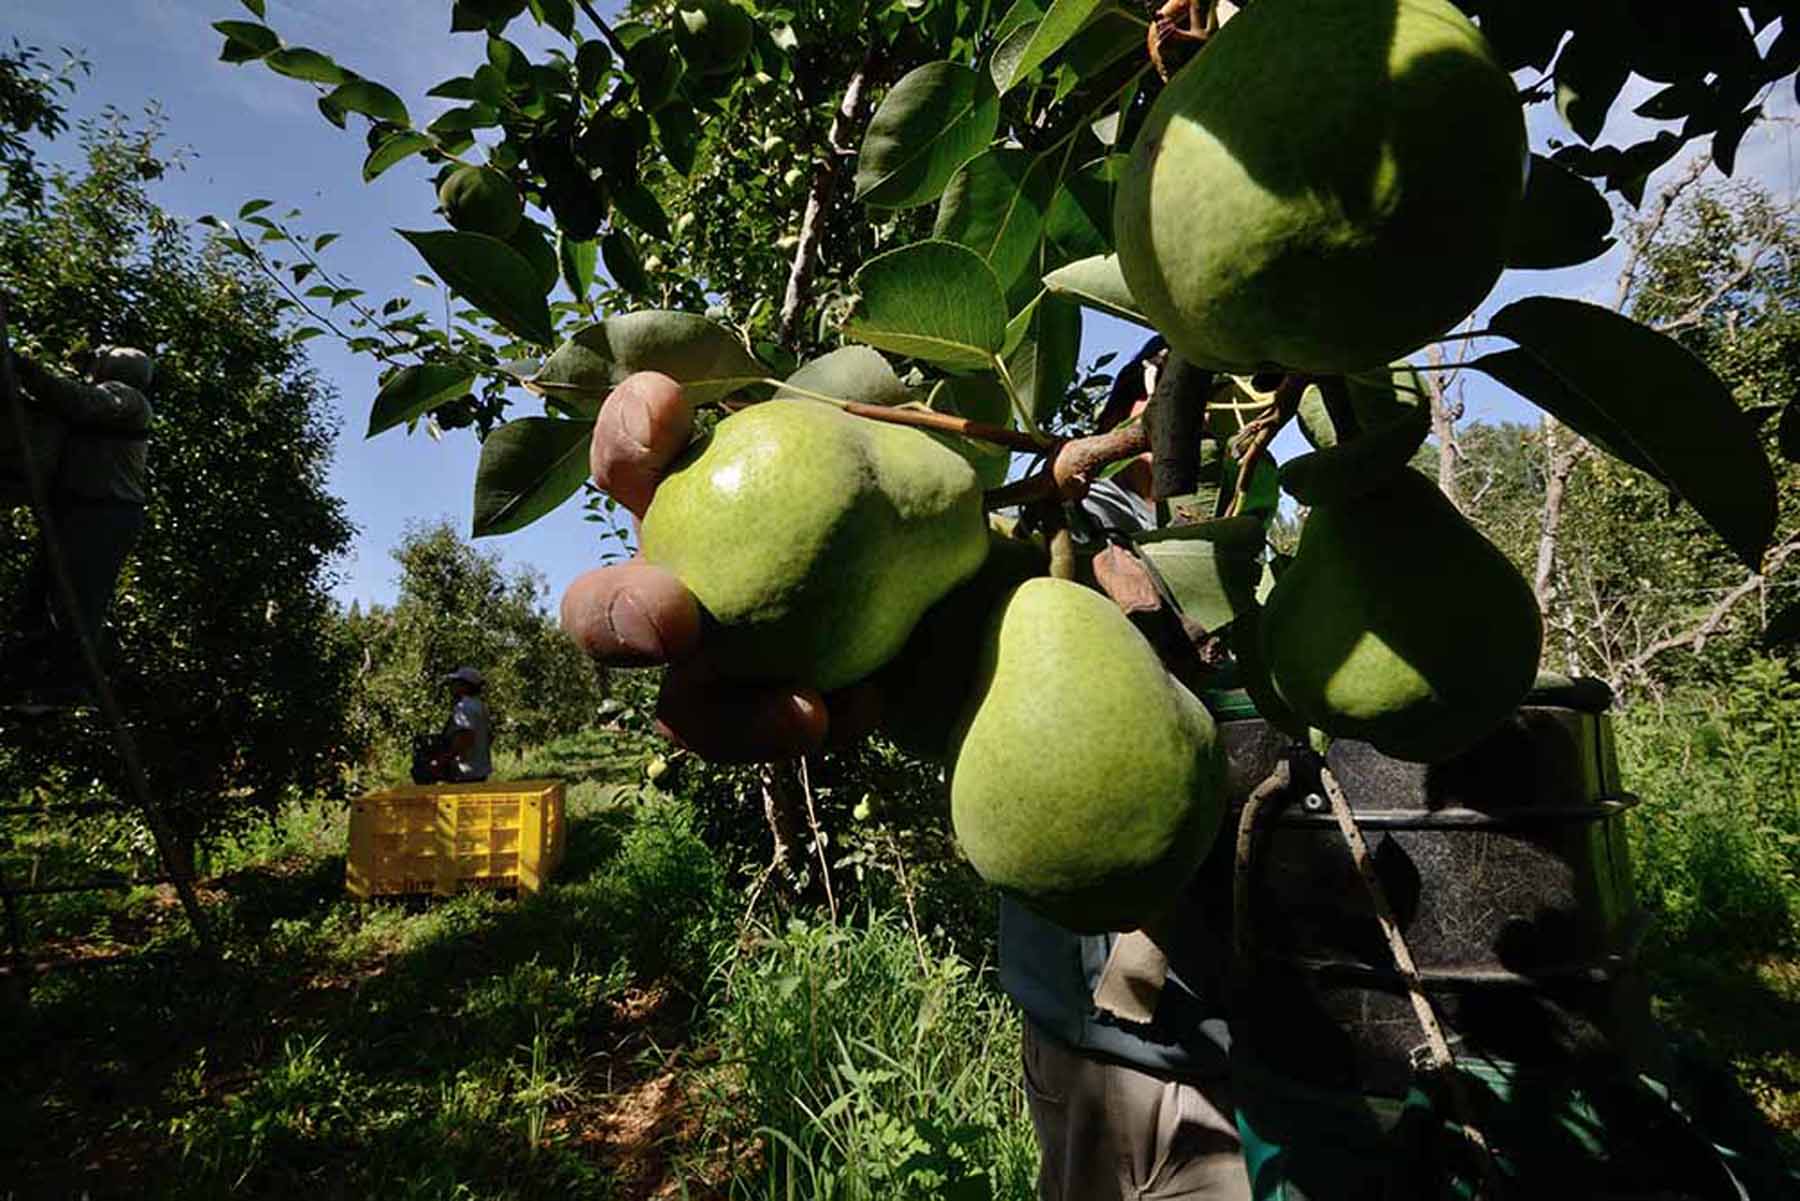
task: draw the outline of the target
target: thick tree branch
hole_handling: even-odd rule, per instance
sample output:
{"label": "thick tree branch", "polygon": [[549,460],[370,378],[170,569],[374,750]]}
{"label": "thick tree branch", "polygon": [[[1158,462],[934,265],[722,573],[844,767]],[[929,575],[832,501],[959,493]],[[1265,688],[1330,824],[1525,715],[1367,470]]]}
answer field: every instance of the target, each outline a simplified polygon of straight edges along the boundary
{"label": "thick tree branch", "polygon": [[1036,473],[987,493],[986,506],[991,509],[1052,499],[1078,500],[1084,497],[1101,470],[1112,463],[1146,453],[1150,448],[1150,436],[1146,423],[1139,419],[1102,434],[1068,440],[1055,445],[1048,463]]}
{"label": "thick tree branch", "polygon": [[818,261],[825,212],[834,195],[846,165],[855,154],[852,144],[868,116],[868,84],[881,60],[878,46],[872,42],[855,74],[849,80],[827,135],[823,161],[816,166],[788,279],[778,329],[778,342],[790,350],[794,349],[799,320],[805,309],[805,297]]}

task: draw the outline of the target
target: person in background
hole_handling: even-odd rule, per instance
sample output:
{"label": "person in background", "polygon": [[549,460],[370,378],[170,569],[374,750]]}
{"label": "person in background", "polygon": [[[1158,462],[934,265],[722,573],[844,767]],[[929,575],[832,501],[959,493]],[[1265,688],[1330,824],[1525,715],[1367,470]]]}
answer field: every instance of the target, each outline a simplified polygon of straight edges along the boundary
{"label": "person in background", "polygon": [[[154,379],[155,361],[142,350],[106,346],[96,353],[85,381],[71,380],[15,353],[13,370],[34,424],[62,427],[59,457],[39,467],[49,493],[50,520],[39,529],[38,549],[18,607],[21,645],[10,661],[11,684],[32,701],[49,705],[74,704],[89,699],[80,646],[84,636],[104,660],[106,621],[121,569],[144,528],[148,479],[148,446],[153,411],[146,394]],[[64,608],[48,551],[51,537],[57,539],[76,600],[73,614]]]}
{"label": "person in background", "polygon": [[[1170,973],[1151,1023],[1129,1024],[1100,1011],[1093,998],[1099,982],[1115,965],[1115,936],[1082,937],[1007,903],[1002,909],[1001,983],[1027,1015],[1024,1061],[1033,1120],[1041,1147],[1039,1195],[1045,1201],[1121,1201],[1125,1198],[1245,1201],[1251,1196],[1229,1094],[1226,1028],[1204,955],[1180,957],[1200,970]],[[698,602],[672,573],[639,559],[589,572],[572,584],[562,603],[563,626],[597,659],[616,665],[667,664],[656,713],[660,732],[703,757],[720,761],[768,761],[853,741],[871,728],[881,702],[867,682],[824,696],[813,689],[722,680],[708,663]],[[693,409],[674,380],[646,371],[623,380],[601,407],[590,448],[596,484],[641,519],[667,467],[685,449],[693,429]],[[1125,531],[1154,525],[1147,458],[1096,486],[1077,512],[1089,527]],[[1153,341],[1127,366],[1100,422],[1107,428],[1143,411],[1151,388],[1143,366],[1163,348]]]}
{"label": "person in background", "polygon": [[484,677],[476,668],[463,666],[442,677],[451,687],[453,699],[451,714],[441,733],[421,739],[415,746],[413,780],[421,784],[439,782],[466,783],[486,780],[491,774],[491,723],[488,710],[480,695],[485,686]]}

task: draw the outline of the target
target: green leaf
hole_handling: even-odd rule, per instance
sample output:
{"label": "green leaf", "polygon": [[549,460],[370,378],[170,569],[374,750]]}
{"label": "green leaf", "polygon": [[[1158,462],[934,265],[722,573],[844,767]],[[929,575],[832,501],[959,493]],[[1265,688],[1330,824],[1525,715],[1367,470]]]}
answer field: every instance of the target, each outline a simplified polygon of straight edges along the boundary
{"label": "green leaf", "polygon": [[895,84],[870,120],[861,148],[856,179],[856,198],[875,208],[907,208],[932,202],[940,196],[958,168],[988,147],[998,129],[999,99],[987,77],[961,64],[941,62],[918,67]]}
{"label": "green leaf", "polygon": [[672,240],[672,233],[667,215],[655,194],[642,184],[635,182],[612,191],[613,207],[640,230],[654,238],[664,241]]}
{"label": "green leaf", "polygon": [[241,0],[244,7],[255,15],[260,19],[265,18],[265,0]]}
{"label": "green leaf", "polygon": [[1150,320],[1141,313],[1124,280],[1116,255],[1088,257],[1058,269],[1043,277],[1045,286],[1051,292],[1147,328],[1154,328]]}
{"label": "green leaf", "polygon": [[1506,264],[1514,268],[1549,269],[1570,266],[1589,261],[1611,248],[1612,210],[1594,185],[1550,159],[1533,154],[1530,161],[1530,173],[1519,220]]}
{"label": "green leaf", "polygon": [[474,374],[463,367],[447,364],[427,364],[401,368],[382,387],[371,409],[366,436],[370,438],[414,419],[446,402],[470,391],[474,381]]}
{"label": "green leaf", "polygon": [[593,427],[590,421],[529,417],[511,421],[493,431],[483,443],[475,484],[473,536],[484,537],[517,531],[555,509],[580,489],[590,469],[588,453]]}
{"label": "green leaf", "polygon": [[598,244],[593,240],[575,240],[559,232],[557,247],[559,265],[563,282],[577,299],[585,299],[592,288],[595,279],[598,260]]}
{"label": "green leaf", "polygon": [[270,68],[280,74],[305,81],[331,85],[339,85],[351,83],[356,77],[324,54],[302,47],[287,47],[270,52],[263,60]]}
{"label": "green leaf", "polygon": [[566,38],[572,36],[574,30],[575,14],[572,0],[530,0],[530,10],[534,18],[539,24],[547,25]]}
{"label": "green leaf", "polygon": [[535,268],[518,252],[502,241],[485,235],[458,231],[401,231],[401,236],[410,242],[445,285],[511,332],[536,344],[547,346],[554,342],[554,328]]}
{"label": "green leaf", "polygon": [[[1042,20],[1030,28],[1030,32],[1023,45],[1005,56],[1004,72],[1002,68],[1002,52],[996,51],[993,66],[994,83],[1001,95],[1015,87],[1072,39],[1095,14],[1106,0],[1056,0]],[[1008,41],[1016,40],[1023,34],[1025,26]]]}
{"label": "green leaf", "polygon": [[843,347],[802,365],[786,379],[783,388],[776,390],[776,398],[804,396],[808,393],[867,404],[888,406],[907,404],[917,398],[901,381],[885,358],[867,346],[853,345]]}
{"label": "green leaf", "polygon": [[274,30],[258,23],[239,21],[218,21],[211,26],[226,38],[220,61],[236,63],[255,61],[264,57],[280,47],[280,39]]}
{"label": "green leaf", "polygon": [[1592,441],[1658,477],[1689,503],[1751,569],[1757,571],[1777,521],[1774,475],[1754,429],[1726,387],[1708,367],[1676,341],[1600,306],[1561,298],[1537,297],[1512,303],[1491,318],[1490,329],[1515,341],[1541,370],[1520,369],[1520,359],[1488,355],[1471,364],[1518,391]]}
{"label": "green leaf", "polygon": [[1559,56],[1555,70],[1555,101],[1558,112],[1582,141],[1591,144],[1604,127],[1608,111],[1631,71],[1617,39],[1592,31],[1584,31],[1576,34]]}
{"label": "green leaf", "polygon": [[636,295],[646,295],[652,290],[634,240],[623,230],[615,227],[602,238],[600,248],[608,275],[615,287]]}
{"label": "green leaf", "polygon": [[1024,25],[1037,23],[1042,20],[1047,10],[1047,5],[1052,0],[1015,0],[993,29],[993,36],[996,41],[1003,41]]}
{"label": "green leaf", "polygon": [[863,265],[851,283],[859,295],[844,330],[853,338],[889,352],[912,357],[952,369],[987,367],[1004,342],[1006,327],[1005,300],[992,270],[978,254],[951,241],[927,240],[876,256]]}
{"label": "green leaf", "polygon": [[684,177],[692,176],[702,133],[693,109],[685,104],[669,104],[652,115],[652,123],[656,132],[657,144],[672,167]]}
{"label": "green leaf", "polygon": [[386,121],[407,127],[412,122],[404,102],[392,91],[380,84],[366,80],[356,80],[336,88],[328,97],[331,103],[343,110],[360,113],[377,120]]}
{"label": "green leaf", "polygon": [[1046,220],[1046,235],[1055,252],[1056,264],[1062,264],[1110,253],[1113,249],[1113,224],[1112,207],[1116,184],[1113,177],[1114,160],[1103,158],[1086,164],[1063,180],[1049,208]]}
{"label": "green leaf", "polygon": [[552,247],[547,229],[530,218],[524,218],[512,236],[506,241],[530,263],[536,273],[541,290],[547,294],[554,289],[560,274],[560,262],[558,254]]}
{"label": "green leaf", "polygon": [[1784,459],[1792,463],[1800,463],[1800,401],[1792,401],[1783,409],[1777,428],[1777,441],[1779,450]]}
{"label": "green leaf", "polygon": [[1028,275],[1035,286],[1038,255],[1045,233],[1045,217],[1056,188],[1057,155],[1035,156],[1024,150],[1000,148],[982,153],[959,169],[948,184],[939,207],[933,236],[969,247],[986,260],[1008,295]]}
{"label": "green leaf", "polygon": [[640,109],[647,114],[654,114],[673,99],[685,73],[685,63],[677,52],[673,36],[668,31],[660,31],[631,44],[624,62],[638,90]]}
{"label": "green leaf", "polygon": [[245,220],[271,207],[273,202],[266,199],[254,199],[243,204],[240,208],[237,215],[240,220]]}
{"label": "green leaf", "polygon": [[1063,402],[1076,376],[1082,324],[1080,307],[1050,294],[1040,294],[1009,326],[1006,339],[1008,348],[1005,355],[1008,372],[1023,404],[1036,422],[1045,421]]}
{"label": "green leaf", "polygon": [[391,135],[377,145],[366,158],[363,169],[364,182],[372,181],[398,163],[432,145],[432,138],[416,131],[402,131]]}
{"label": "green leaf", "polygon": [[613,53],[604,40],[594,39],[582,43],[576,54],[577,88],[582,96],[599,99],[598,92],[601,82],[613,64]]}
{"label": "green leaf", "polygon": [[1255,589],[1261,576],[1264,527],[1259,517],[1238,516],[1167,528],[1133,536],[1137,549],[1165,581],[1183,614],[1197,622],[1209,632],[1221,629],[1255,606]]}
{"label": "green leaf", "polygon": [[641,371],[658,371],[680,382],[695,405],[711,404],[759,383],[769,373],[727,329],[696,315],[672,311],[646,310],[607,318],[585,328],[563,343],[527,384],[534,392],[560,400],[576,411],[593,416],[609,391],[631,374]]}

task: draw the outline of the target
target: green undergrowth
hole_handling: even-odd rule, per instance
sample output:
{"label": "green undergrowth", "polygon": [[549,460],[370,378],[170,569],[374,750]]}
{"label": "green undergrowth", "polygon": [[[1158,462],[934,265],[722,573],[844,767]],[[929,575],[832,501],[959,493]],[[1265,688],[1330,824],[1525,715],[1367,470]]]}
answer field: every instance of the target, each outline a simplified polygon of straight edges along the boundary
{"label": "green undergrowth", "polygon": [[642,744],[594,733],[508,759],[500,773],[514,778],[560,775],[569,781],[569,854],[553,885],[539,894],[357,903],[344,896],[345,806],[294,804],[279,823],[212,849],[202,894],[221,954],[199,955],[167,891],[106,895],[79,937],[41,907],[33,914],[44,946],[132,952],[120,965],[44,975],[25,999],[0,994],[0,1070],[15,1086],[0,1095],[0,1198],[54,1196],[177,1198],[449,1198],[820,1197],[1029,1197],[1030,1131],[1014,1074],[1018,1027],[990,982],[893,915],[745,928],[743,886],[703,838],[692,802],[640,788]]}
{"label": "green undergrowth", "polygon": [[[276,822],[209,849],[201,894],[222,949],[215,959],[196,954],[168,890],[100,894],[76,904],[29,900],[23,913],[37,952],[130,954],[116,967],[57,971],[36,981],[27,1002],[0,988],[0,1070],[15,1086],[0,1093],[0,1201],[46,1196],[178,1198],[705,1198],[722,1200],[1031,1197],[1036,1153],[1018,1071],[1018,1019],[990,972],[992,915],[931,831],[940,819],[925,788],[911,801],[887,786],[886,763],[821,770],[813,779],[822,816],[835,831],[835,921],[817,880],[779,904],[757,875],[750,803],[690,764],[676,795],[645,788],[643,766],[654,745],[641,735],[599,730],[502,760],[506,778],[557,776],[568,782],[569,856],[542,894],[354,903],[343,895],[346,804],[292,803]],[[1796,1148],[1800,1119],[1800,983],[1790,930],[1763,892],[1787,889],[1778,766],[1735,743],[1702,744],[1665,770],[1674,735],[1638,714],[1620,733],[1644,805],[1631,820],[1643,898],[1662,915],[1648,958],[1659,1018],[1726,1064]],[[125,824],[44,831],[27,852],[105,866],[142,837]],[[1751,837],[1771,858],[1701,857],[1709,822],[1732,812],[1757,814]],[[872,824],[848,817],[876,789]]]}

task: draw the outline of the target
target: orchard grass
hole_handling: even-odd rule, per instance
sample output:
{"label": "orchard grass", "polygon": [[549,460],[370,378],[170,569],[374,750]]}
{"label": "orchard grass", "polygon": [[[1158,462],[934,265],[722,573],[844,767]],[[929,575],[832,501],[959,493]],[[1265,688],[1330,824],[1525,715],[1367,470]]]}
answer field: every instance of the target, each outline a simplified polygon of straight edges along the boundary
{"label": "orchard grass", "polygon": [[[562,873],[543,895],[354,903],[342,894],[346,806],[300,802],[209,852],[202,894],[226,947],[217,962],[194,954],[173,898],[154,889],[25,903],[37,954],[129,952],[122,966],[46,975],[22,1004],[15,988],[0,995],[0,1067],[15,1084],[0,1101],[0,1154],[12,1167],[0,1197],[359,1197],[826,1198],[1031,1197],[1036,1154],[1018,1073],[1018,1021],[980,951],[919,928],[904,906],[856,902],[832,921],[823,905],[760,903],[746,919],[748,885],[704,839],[694,803],[646,788],[642,769],[657,745],[644,733],[591,730],[500,761],[503,777],[561,776],[569,782],[570,851]],[[1785,916],[1795,913],[1792,876],[1769,876],[1768,848],[1670,877],[1665,860],[1715,829],[1698,801],[1652,769],[1633,780],[1651,799],[1634,819],[1644,894],[1667,913],[1650,955],[1659,1017],[1730,1064],[1794,1151],[1800,1143],[1800,965],[1791,934],[1762,907],[1723,941],[1680,890],[1705,889],[1709,906],[1751,884],[1786,887]],[[10,829],[9,875],[35,854],[44,872],[115,862],[134,845],[129,827],[85,824],[58,835],[35,824]],[[1668,732],[1633,723],[1625,749],[1644,755]]]}

